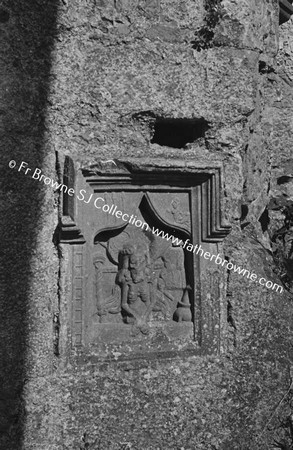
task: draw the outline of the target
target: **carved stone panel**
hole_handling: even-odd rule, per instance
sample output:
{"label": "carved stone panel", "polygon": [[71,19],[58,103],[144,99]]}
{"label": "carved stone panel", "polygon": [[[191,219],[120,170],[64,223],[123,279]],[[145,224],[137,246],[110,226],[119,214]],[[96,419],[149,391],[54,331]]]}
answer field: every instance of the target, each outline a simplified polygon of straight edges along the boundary
{"label": "carved stone panel", "polygon": [[[96,354],[105,356],[106,348],[117,354],[137,354],[142,351],[152,353],[184,350],[197,351],[219,346],[219,327],[215,320],[206,322],[201,314],[207,309],[204,301],[212,296],[220,297],[218,273],[214,276],[215,282],[211,283],[210,293],[201,291],[201,268],[200,255],[196,251],[201,243],[205,242],[216,251],[218,242],[229,232],[229,227],[222,224],[220,209],[220,167],[204,169],[194,167],[187,169],[179,164],[171,169],[159,165],[150,167],[130,161],[116,164],[110,168],[97,166],[78,171],[74,185],[75,193],[70,218],[64,215],[61,221],[60,242],[70,244],[69,257],[72,262],[68,269],[72,286],[72,298],[67,300],[72,306],[72,343],[74,347],[95,350]],[[202,329],[205,322],[210,329]]]}
{"label": "carved stone panel", "polygon": [[[187,284],[185,269],[185,258],[182,246],[174,246],[168,241],[153,235],[149,232],[136,229],[130,225],[117,230],[114,236],[111,230],[99,233],[95,239],[97,250],[94,257],[94,263],[96,271],[95,291],[98,314],[101,323],[118,323],[135,324],[143,333],[148,333],[147,322],[156,321],[183,320],[191,322],[191,313],[189,297],[190,288]],[[184,314],[180,313],[183,298],[189,313]]]}

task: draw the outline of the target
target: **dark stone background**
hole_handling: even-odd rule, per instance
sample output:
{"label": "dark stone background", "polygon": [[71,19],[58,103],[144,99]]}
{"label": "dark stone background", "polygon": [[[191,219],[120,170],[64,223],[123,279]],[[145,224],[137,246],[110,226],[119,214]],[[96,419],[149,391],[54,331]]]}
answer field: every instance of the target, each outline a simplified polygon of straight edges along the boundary
{"label": "dark stone background", "polygon": [[[293,76],[291,22],[278,27],[278,1],[247,0],[240,5],[232,0],[207,2],[187,0],[85,0],[81,1],[3,0],[0,10],[1,57],[1,219],[1,258],[0,443],[2,450],[159,449],[206,450],[267,449],[275,441],[290,443],[292,336],[291,210],[293,201],[292,114]],[[60,304],[60,265],[65,258],[53,238],[58,222],[58,196],[52,189],[7,166],[10,160],[26,161],[31,168],[39,167],[48,177],[57,178],[55,154],[57,150],[88,166],[101,158],[138,157],[143,156],[173,158],[223,161],[225,169],[224,190],[225,216],[234,226],[221,251],[239,265],[277,283],[284,283],[284,294],[276,293],[231,273],[226,273],[228,320],[223,325],[222,353],[216,356],[143,360],[72,366],[67,362],[64,332],[68,321]],[[183,149],[171,149],[152,142],[152,128],[148,117],[160,118],[204,118],[210,125],[205,135]],[[54,316],[60,313],[60,356],[54,354]]]}

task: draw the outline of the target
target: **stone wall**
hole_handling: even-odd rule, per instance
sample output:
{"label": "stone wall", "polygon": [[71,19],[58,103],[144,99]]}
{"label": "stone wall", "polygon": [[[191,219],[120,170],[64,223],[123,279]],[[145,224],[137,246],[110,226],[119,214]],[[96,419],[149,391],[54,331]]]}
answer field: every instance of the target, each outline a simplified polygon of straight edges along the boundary
{"label": "stone wall", "polygon": [[[292,75],[291,22],[278,26],[278,4],[276,0],[235,2],[231,0],[196,1],[168,0],[98,0],[37,2],[4,0],[0,10],[1,52],[2,117],[1,190],[2,267],[1,286],[1,345],[0,444],[4,450],[159,449],[206,450],[265,449],[276,441],[290,440],[290,391],[292,370],[291,243],[290,236],[292,195],[291,118]],[[61,166],[65,155],[72,157],[78,173],[110,158],[114,160],[142,159],[150,162],[167,160],[170,167],[178,160],[209,166],[218,162],[223,168],[222,205],[224,218],[232,227],[231,234],[218,247],[218,252],[238,265],[284,287],[283,295],[265,288],[230,270],[219,271],[225,294],[221,301],[221,344],[218,352],[199,356],[176,351],[161,358],[157,355],[126,358],[111,353],[102,360],[84,357],[82,349],[78,359],[70,347],[69,284],[65,274],[68,270],[69,248],[58,241],[61,197],[57,191],[18,169],[22,160],[32,169],[39,168],[47,176],[57,180],[61,170],[55,158],[57,150]],[[167,119],[202,119],[207,126],[193,142],[167,146],[155,135],[156,125]],[[218,269],[211,261],[203,283]],[[11,159],[16,161],[16,168],[8,168]]]}

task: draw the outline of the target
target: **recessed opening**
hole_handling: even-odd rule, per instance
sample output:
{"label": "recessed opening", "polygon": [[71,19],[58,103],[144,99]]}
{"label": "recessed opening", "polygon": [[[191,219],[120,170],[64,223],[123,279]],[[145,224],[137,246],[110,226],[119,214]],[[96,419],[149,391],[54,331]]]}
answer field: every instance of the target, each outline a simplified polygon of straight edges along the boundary
{"label": "recessed opening", "polygon": [[259,64],[259,73],[264,74],[274,73],[275,71],[273,67],[268,65],[267,64],[265,61],[260,61]]}
{"label": "recessed opening", "polygon": [[241,228],[242,230],[248,226],[250,222],[248,221],[245,222],[245,220],[248,214],[249,210],[248,205],[244,204],[242,204],[241,207],[241,216],[240,220],[241,224]]}
{"label": "recessed opening", "polygon": [[[73,161],[69,156],[65,156],[64,167],[63,180],[63,184],[68,187],[68,191],[70,188],[74,189],[75,177],[75,171]],[[70,195],[69,196],[67,190],[63,195],[63,215],[65,215],[70,216],[73,221],[74,219],[74,196]]]}
{"label": "recessed opening", "polygon": [[157,118],[153,124],[154,134],[151,142],[162,146],[166,146],[176,148],[184,148],[186,144],[194,142],[196,139],[204,137],[206,132],[209,127],[207,121],[202,118],[198,119],[169,119]]}
{"label": "recessed opening", "polygon": [[285,184],[291,181],[292,181],[293,178],[289,176],[282,176],[278,178],[277,181],[277,185],[280,185]]}
{"label": "recessed opening", "polygon": [[242,204],[241,207],[241,216],[240,220],[241,222],[244,221],[249,211],[248,205],[244,204]]}
{"label": "recessed opening", "polygon": [[268,226],[270,222],[269,214],[268,209],[265,209],[265,210],[262,214],[259,219],[260,225],[261,223],[262,231],[264,232],[268,230]]}

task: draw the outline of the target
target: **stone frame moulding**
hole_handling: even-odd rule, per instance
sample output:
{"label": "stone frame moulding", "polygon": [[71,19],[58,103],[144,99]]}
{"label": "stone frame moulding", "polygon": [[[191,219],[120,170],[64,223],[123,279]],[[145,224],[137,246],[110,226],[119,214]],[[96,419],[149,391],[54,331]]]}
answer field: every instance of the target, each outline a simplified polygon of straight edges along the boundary
{"label": "stone frame moulding", "polygon": [[284,22],[288,21],[293,13],[293,9],[292,0],[279,0],[279,24],[283,24]]}
{"label": "stone frame moulding", "polygon": [[[189,239],[189,243],[201,245],[204,250],[216,255],[220,250],[219,245],[232,229],[223,219],[222,208],[222,163],[211,164],[177,160],[149,160],[130,158],[104,164],[100,163],[75,169],[72,159],[67,156],[64,162],[63,182],[76,193],[71,198],[64,192],[62,196],[62,212],[59,229],[59,241],[66,255],[65,281],[66,291],[64,302],[69,323],[66,343],[72,355],[83,359],[87,356],[93,361],[102,361],[110,359],[149,358],[168,357],[184,353],[196,355],[218,353],[222,345],[223,324],[226,320],[225,287],[225,277],[224,270],[211,261],[205,259],[195,252],[184,252],[184,269],[164,269],[169,279],[181,273],[188,279],[191,321],[156,320],[146,323],[144,328],[136,324],[120,323],[103,323],[97,312],[97,297],[109,295],[109,289],[116,292],[116,305],[121,293],[117,285],[117,276],[121,271],[113,269],[109,249],[123,234],[138,232],[132,224],[121,225],[106,213],[96,209],[93,202],[99,197],[119,204],[119,209],[128,213],[135,204],[135,211],[147,217],[148,222],[183,240]],[[152,268],[165,264],[174,263],[174,257],[169,257],[169,262],[162,257],[157,259]],[[171,243],[167,250],[171,256],[183,253],[182,245],[174,249]],[[156,294],[171,298],[175,291],[156,290]],[[103,268],[104,272],[95,272],[95,267]],[[149,249],[152,245],[152,238],[148,235]],[[132,290],[139,289],[139,284],[133,284]],[[139,239],[132,236],[133,246]],[[184,211],[173,210],[184,205]],[[182,200],[174,203],[172,199],[177,197]],[[81,190],[85,198],[81,200]],[[140,240],[146,239],[144,233]],[[111,238],[104,238],[108,233]],[[150,311],[152,315],[160,314]]]}

